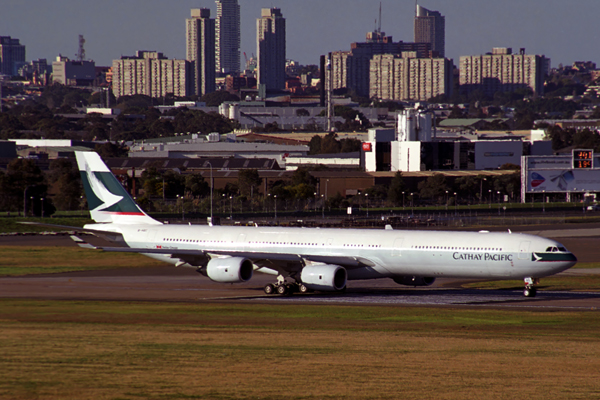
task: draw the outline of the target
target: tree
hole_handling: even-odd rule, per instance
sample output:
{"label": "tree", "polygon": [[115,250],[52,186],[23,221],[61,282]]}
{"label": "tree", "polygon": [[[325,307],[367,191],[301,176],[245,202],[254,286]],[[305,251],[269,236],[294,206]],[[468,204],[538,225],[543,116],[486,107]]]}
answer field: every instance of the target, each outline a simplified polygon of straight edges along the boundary
{"label": "tree", "polygon": [[[50,215],[53,211],[52,207],[47,195],[47,187],[44,176],[39,168],[32,159],[15,159],[8,164],[6,173],[1,180],[2,187],[0,187],[0,202],[1,208],[7,211],[14,211],[21,210],[24,205],[24,196],[26,196],[25,201],[29,204],[28,210],[33,210],[36,215],[41,215],[41,209],[42,207],[40,199],[44,198],[44,215]],[[38,201],[33,200],[38,199]]]}
{"label": "tree", "polygon": [[199,101],[206,102],[207,107],[216,107],[220,106],[223,102],[236,102],[241,101],[239,97],[226,91],[218,91],[206,94],[201,97]]}
{"label": "tree", "polygon": [[51,161],[48,176],[49,181],[53,188],[54,197],[53,202],[57,209],[64,211],[71,210],[77,210],[80,204],[80,200],[82,193],[81,181],[79,171],[71,161],[67,159],[57,159]]}
{"label": "tree", "polygon": [[330,154],[339,153],[341,149],[341,144],[337,139],[337,135],[335,132],[331,132],[321,139],[321,147],[320,154]]}
{"label": "tree", "polygon": [[303,108],[301,108],[296,110],[296,115],[300,117],[305,116],[310,116],[310,112],[307,110]]}
{"label": "tree", "polygon": [[445,176],[441,174],[436,173],[426,179],[426,180],[418,183],[419,194],[421,198],[426,198],[431,199],[435,202],[439,204],[443,202],[444,197],[449,189]]}
{"label": "tree", "polygon": [[259,189],[262,183],[262,180],[259,175],[257,169],[243,169],[238,172],[238,185],[240,194],[250,199],[252,193],[258,194]]}
{"label": "tree", "polygon": [[321,153],[322,138],[318,135],[314,135],[311,139],[309,143],[309,149],[310,147],[309,154],[312,155],[316,155]]}
{"label": "tree", "polygon": [[190,174],[185,177],[185,188],[186,192],[197,198],[199,197],[206,196],[210,191],[209,185],[201,174],[195,173],[194,174]]}
{"label": "tree", "polygon": [[454,184],[456,192],[458,193],[460,198],[464,200],[465,198],[472,199],[477,198],[480,191],[481,186],[481,180],[476,177],[470,176],[464,176],[456,179]]}
{"label": "tree", "polygon": [[396,206],[400,206],[403,202],[404,198],[403,192],[405,191],[405,184],[402,175],[401,171],[397,171],[394,177],[390,183],[390,186],[388,192],[388,201]]}
{"label": "tree", "polygon": [[108,158],[122,158],[128,156],[128,147],[122,144],[117,144],[110,142],[95,145],[95,150],[103,159]]}

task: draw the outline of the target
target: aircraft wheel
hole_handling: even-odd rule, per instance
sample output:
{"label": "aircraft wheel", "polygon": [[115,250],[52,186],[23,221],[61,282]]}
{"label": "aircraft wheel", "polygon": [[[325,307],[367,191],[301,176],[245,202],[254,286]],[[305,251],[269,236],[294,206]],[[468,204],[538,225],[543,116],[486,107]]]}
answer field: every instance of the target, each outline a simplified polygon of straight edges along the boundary
{"label": "aircraft wheel", "polygon": [[537,290],[534,288],[525,288],[524,291],[524,296],[527,297],[535,297],[537,293]]}
{"label": "aircraft wheel", "polygon": [[276,290],[278,295],[283,295],[287,294],[288,290],[286,286],[287,285],[279,285],[281,286],[277,286]]}
{"label": "aircraft wheel", "polygon": [[303,283],[299,284],[298,289],[300,293],[307,293],[309,289],[303,284],[301,284]]}
{"label": "aircraft wheel", "polygon": [[275,288],[274,285],[270,284],[267,284],[264,288],[264,292],[268,295],[270,295],[274,293],[275,292]]}

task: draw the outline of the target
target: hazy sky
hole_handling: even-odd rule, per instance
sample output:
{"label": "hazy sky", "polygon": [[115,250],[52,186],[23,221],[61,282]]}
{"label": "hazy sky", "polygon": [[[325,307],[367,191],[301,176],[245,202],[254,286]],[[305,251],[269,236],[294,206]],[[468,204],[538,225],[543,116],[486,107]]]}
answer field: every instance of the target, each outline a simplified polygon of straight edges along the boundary
{"label": "hazy sky", "polygon": [[[20,39],[27,49],[27,60],[42,58],[52,60],[59,54],[73,58],[77,51],[79,34],[83,34],[86,40],[85,47],[87,58],[95,60],[97,65],[110,65],[122,55],[133,55],[136,50],[154,50],[162,52],[170,58],[185,58],[185,19],[189,17],[191,8],[211,8],[211,16],[216,16],[215,1],[198,0],[1,0],[0,5],[0,36],[12,36]],[[476,55],[491,51],[491,47],[512,47],[514,51],[524,46],[528,54],[542,54],[552,59],[552,67],[582,60],[600,63],[600,34],[598,30],[598,17],[600,13],[600,0],[420,0],[419,4],[428,9],[440,11],[446,18],[446,57],[453,58],[456,66],[461,55]],[[260,8],[277,7],[281,9],[287,25],[287,58],[296,60],[303,64],[318,64],[319,55],[338,50],[350,50],[350,43],[364,41],[366,32],[374,30],[379,11],[379,0],[239,0],[241,7],[242,50],[250,57],[256,50],[256,20],[260,15]],[[396,40],[413,41],[414,0],[382,0],[382,30]]]}

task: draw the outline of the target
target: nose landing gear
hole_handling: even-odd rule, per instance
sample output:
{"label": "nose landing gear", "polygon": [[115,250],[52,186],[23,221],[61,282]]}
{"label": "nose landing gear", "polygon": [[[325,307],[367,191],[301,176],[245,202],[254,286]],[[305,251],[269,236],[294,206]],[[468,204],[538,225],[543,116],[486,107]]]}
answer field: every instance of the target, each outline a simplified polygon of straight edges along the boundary
{"label": "nose landing gear", "polygon": [[524,279],[525,284],[524,295],[526,297],[535,297],[537,293],[537,289],[534,285],[540,284],[539,283],[539,278],[534,278],[528,277]]}

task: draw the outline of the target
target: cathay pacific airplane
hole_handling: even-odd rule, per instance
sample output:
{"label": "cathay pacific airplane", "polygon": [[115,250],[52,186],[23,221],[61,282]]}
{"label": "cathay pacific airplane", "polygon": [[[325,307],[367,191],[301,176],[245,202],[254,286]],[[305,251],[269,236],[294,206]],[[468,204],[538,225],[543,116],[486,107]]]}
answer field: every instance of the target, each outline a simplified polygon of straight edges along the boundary
{"label": "cathay pacific airplane", "polygon": [[[273,284],[266,285],[264,290],[267,294],[315,291],[344,291],[348,280],[390,278],[398,284],[412,286],[429,286],[439,277],[498,280],[505,279],[523,279],[525,285],[524,296],[533,297],[540,278],[564,271],[576,263],[576,257],[557,241],[531,235],[517,233],[426,231],[339,229],[268,227],[241,227],[198,225],[178,225],[164,224],[151,218],[137,205],[98,155],[93,152],[76,152],[76,157],[94,224],[87,224],[84,229],[117,243],[122,247],[99,248],[106,251],[135,252],[179,266],[192,267],[216,282],[231,283],[250,281],[255,271],[276,276]],[[81,247],[97,248],[78,238],[73,238]]]}

